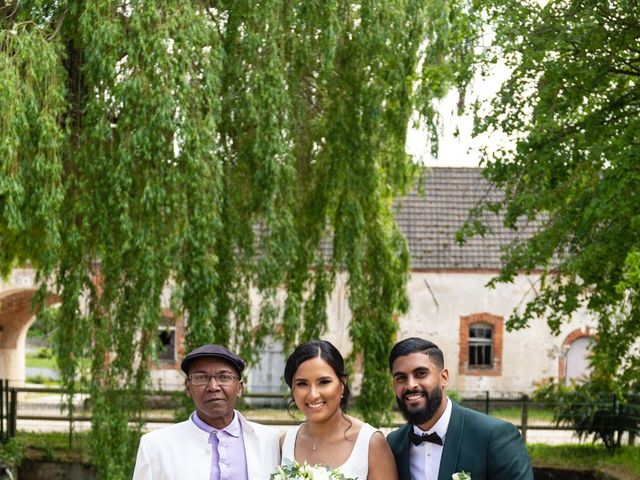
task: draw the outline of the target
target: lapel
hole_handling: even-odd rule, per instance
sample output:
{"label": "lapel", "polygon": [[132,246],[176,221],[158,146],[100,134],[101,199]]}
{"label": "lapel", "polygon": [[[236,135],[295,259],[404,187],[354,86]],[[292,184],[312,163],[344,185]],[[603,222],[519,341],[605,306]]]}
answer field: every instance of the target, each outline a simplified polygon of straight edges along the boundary
{"label": "lapel", "polygon": [[247,465],[247,471],[249,479],[261,478],[263,474],[260,462],[260,458],[261,460],[259,441],[255,431],[251,425],[244,418],[237,410],[236,413],[239,417],[242,426],[243,440]]}
{"label": "lapel", "polygon": [[410,467],[410,445],[408,439],[408,431],[412,428],[412,424],[408,424],[400,428],[398,436],[398,444],[399,446],[396,460],[398,469],[399,480],[411,480]]}
{"label": "lapel", "polygon": [[463,435],[464,425],[464,409],[450,399],[452,404],[452,408],[450,420],[448,425],[439,469],[438,480],[450,480],[456,471]]}

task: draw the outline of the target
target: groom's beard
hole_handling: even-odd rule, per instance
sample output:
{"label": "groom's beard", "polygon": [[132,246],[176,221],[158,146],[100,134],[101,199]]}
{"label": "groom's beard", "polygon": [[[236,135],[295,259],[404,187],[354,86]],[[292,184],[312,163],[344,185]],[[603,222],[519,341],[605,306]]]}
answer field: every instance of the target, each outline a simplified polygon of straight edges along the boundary
{"label": "groom's beard", "polygon": [[[440,387],[436,387],[431,391],[429,392],[423,389],[417,389],[412,391],[404,392],[402,398],[396,397],[397,403],[400,410],[407,421],[415,425],[420,425],[432,419],[439,407],[442,401],[442,391]],[[411,408],[407,406],[404,400],[404,397],[410,394],[414,394],[416,393],[423,393],[426,397],[426,402],[424,406],[416,408]]]}

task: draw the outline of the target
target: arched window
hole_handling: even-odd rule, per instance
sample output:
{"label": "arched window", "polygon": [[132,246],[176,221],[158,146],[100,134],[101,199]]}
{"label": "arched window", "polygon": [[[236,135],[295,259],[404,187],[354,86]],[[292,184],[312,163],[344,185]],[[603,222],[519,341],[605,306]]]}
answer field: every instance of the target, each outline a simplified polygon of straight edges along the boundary
{"label": "arched window", "polygon": [[587,327],[583,329],[577,329],[573,331],[565,338],[562,348],[562,353],[559,358],[559,378],[565,385],[569,385],[572,380],[578,382],[583,381],[590,375],[589,357],[591,344],[597,341],[590,328]]}

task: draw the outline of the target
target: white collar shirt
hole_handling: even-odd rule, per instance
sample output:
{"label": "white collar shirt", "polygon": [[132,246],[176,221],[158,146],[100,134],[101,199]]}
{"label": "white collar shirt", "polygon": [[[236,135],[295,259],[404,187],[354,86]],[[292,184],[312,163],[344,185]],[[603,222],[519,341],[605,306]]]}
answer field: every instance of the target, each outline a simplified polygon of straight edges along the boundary
{"label": "white collar shirt", "polygon": [[446,435],[451,415],[452,405],[450,400],[447,396],[447,404],[445,410],[442,415],[430,430],[424,431],[415,425],[413,425],[413,430],[417,435],[430,434],[434,432],[438,434],[442,440],[443,446],[428,442],[424,442],[417,446],[411,443],[410,446],[410,466],[411,478],[417,480],[437,480],[444,444],[446,441]]}
{"label": "white collar shirt", "polygon": [[196,412],[192,413],[191,420],[198,428],[209,434],[209,443],[212,449],[211,473],[210,480],[247,480],[247,462],[245,452],[244,441],[238,412],[234,411],[234,416],[230,424],[222,429],[216,429],[200,419]]}

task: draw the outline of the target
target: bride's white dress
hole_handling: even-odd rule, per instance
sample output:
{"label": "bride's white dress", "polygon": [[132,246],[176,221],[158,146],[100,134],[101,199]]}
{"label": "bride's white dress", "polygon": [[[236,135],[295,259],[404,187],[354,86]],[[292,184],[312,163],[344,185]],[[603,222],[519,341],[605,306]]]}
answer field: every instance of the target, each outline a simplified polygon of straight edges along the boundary
{"label": "bride's white dress", "polygon": [[[377,430],[365,422],[362,426],[350,455],[346,462],[336,469],[348,478],[352,478],[358,480],[366,480],[368,473],[368,461],[369,443],[372,436]],[[288,459],[291,461],[295,461],[294,455],[295,443],[300,426],[288,430],[285,435],[282,450],[282,459]]]}

